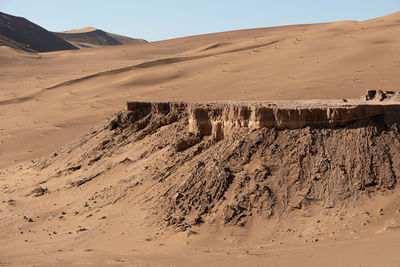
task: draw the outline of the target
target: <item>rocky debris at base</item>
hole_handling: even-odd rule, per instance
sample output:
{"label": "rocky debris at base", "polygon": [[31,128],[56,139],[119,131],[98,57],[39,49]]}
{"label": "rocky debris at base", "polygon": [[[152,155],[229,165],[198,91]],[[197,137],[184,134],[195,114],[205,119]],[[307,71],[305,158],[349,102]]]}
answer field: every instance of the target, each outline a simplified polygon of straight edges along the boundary
{"label": "rocky debris at base", "polygon": [[32,196],[37,197],[42,196],[48,192],[48,189],[47,188],[43,188],[39,186],[38,187],[31,191],[32,192],[28,195],[34,195]]}

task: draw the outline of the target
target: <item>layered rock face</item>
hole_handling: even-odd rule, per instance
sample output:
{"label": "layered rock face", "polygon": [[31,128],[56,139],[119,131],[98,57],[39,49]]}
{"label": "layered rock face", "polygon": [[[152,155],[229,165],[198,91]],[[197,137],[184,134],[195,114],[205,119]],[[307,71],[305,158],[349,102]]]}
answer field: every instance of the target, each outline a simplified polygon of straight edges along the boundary
{"label": "layered rock face", "polygon": [[[203,223],[219,223],[223,225],[246,225],[254,215],[264,219],[285,216],[295,211],[307,213],[333,207],[346,210],[346,206],[359,203],[376,194],[393,192],[398,187],[400,174],[400,104],[362,100],[330,101],[314,101],[262,103],[168,103],[128,102],[126,109],[50,156],[27,166],[29,175],[19,185],[28,195],[39,186],[48,190],[37,199],[58,198],[65,199],[74,196],[75,202],[70,206],[64,208],[70,213],[77,211],[85,217],[97,209],[111,219],[114,214],[105,208],[111,205],[114,209],[134,213],[139,210],[147,213],[145,223],[156,225],[163,229],[185,229]],[[39,206],[40,201],[35,198],[31,205]],[[25,181],[37,181],[37,184],[27,185]],[[38,215],[46,220],[48,213]],[[19,175],[17,170],[9,175]]]}
{"label": "layered rock face", "polygon": [[213,103],[209,104],[189,103],[174,103],[166,102],[162,103],[140,102],[128,102],[126,108],[128,116],[132,116],[136,120],[149,114],[168,114],[173,117],[177,118],[179,116],[187,117],[188,121],[188,131],[201,138],[204,136],[212,135],[215,141],[223,139],[225,135],[229,134],[234,127],[239,127],[248,128],[249,130],[262,128],[266,127],[280,129],[300,129],[308,126],[312,126],[318,128],[329,128],[342,127],[358,120],[366,119],[382,115],[385,120],[393,120],[393,116],[400,112],[400,104],[383,104],[360,102],[353,103],[315,104],[277,103]]}
{"label": "layered rock face", "polygon": [[225,224],[244,225],[251,216],[261,216],[269,218],[277,214],[282,215],[298,209],[344,207],[349,203],[354,203],[374,193],[389,191],[396,188],[400,174],[400,105],[393,102],[389,104],[364,101],[347,100],[343,101],[326,101],[263,103],[154,103],[128,102],[126,112],[121,115],[119,128],[123,132],[133,128],[139,141],[144,134],[159,135],[164,131],[172,149],[164,170],[154,174],[160,182],[156,186],[165,186],[165,193],[153,204],[159,208],[158,213],[171,226],[185,228],[207,221],[221,221]]}

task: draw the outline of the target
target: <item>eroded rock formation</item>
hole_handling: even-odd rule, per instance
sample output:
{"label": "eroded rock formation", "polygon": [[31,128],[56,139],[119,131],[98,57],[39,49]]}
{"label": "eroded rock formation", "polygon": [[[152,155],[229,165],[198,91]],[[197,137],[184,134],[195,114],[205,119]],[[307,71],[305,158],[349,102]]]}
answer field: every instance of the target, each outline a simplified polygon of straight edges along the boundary
{"label": "eroded rock formation", "polygon": [[[82,214],[89,214],[91,210],[100,210],[109,205],[128,207],[133,211],[139,208],[147,212],[146,222],[164,228],[184,229],[206,222],[227,225],[245,225],[252,216],[259,216],[266,219],[298,210],[308,211],[335,207],[339,209],[357,203],[374,194],[391,191],[398,185],[400,174],[400,106],[394,102],[390,104],[350,100],[345,102],[257,103],[164,103],[128,102],[126,110],[117,114],[106,123],[87,133],[70,145],[63,147],[51,156],[34,164],[29,171],[37,177],[43,177],[39,184],[48,190],[39,199],[51,198],[54,192],[61,196],[75,194],[76,199],[85,200],[82,204],[78,201],[71,208]],[[24,186],[28,195],[35,187]]]}
{"label": "eroded rock formation", "polygon": [[[249,130],[262,128],[266,127],[280,129],[299,129],[308,126],[319,128],[329,128],[342,127],[358,120],[366,119],[382,115],[384,120],[391,120],[400,110],[400,105],[396,104],[346,103],[330,105],[326,104],[310,105],[296,105],[296,103],[287,103],[283,105],[271,103],[216,103],[210,104],[188,103],[175,103],[165,102],[161,103],[143,102],[127,102],[126,115],[128,119],[137,120],[142,118],[150,114],[162,114],[167,115],[167,121],[175,120],[179,117],[186,117],[188,120],[188,131],[200,137],[211,135],[216,140],[222,140],[233,128],[238,127],[248,128]],[[373,97],[383,94],[375,93]],[[368,91],[367,96],[372,94]]]}

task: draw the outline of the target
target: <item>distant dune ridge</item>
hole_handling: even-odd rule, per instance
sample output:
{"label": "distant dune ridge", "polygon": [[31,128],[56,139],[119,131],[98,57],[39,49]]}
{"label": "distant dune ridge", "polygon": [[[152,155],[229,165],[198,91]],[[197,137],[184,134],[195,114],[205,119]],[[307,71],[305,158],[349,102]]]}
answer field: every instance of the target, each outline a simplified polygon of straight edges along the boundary
{"label": "distant dune ridge", "polygon": [[79,49],[58,36],[33,23],[24,18],[10,15],[0,12],[0,45],[9,46],[13,48],[31,52],[45,52],[63,50],[68,50]]}
{"label": "distant dune ridge", "polygon": [[110,33],[91,27],[86,27],[81,29],[54,33],[56,34],[65,40],[69,41],[71,43],[76,46],[84,48],[89,48],[98,46],[119,45],[129,44],[146,43],[146,41],[142,39],[136,39],[128,37]]}
{"label": "distant dune ridge", "polygon": [[47,52],[65,50],[72,50],[82,48],[91,48],[101,46],[109,46],[131,44],[146,43],[146,41],[142,39],[137,39],[110,33],[91,27],[81,28],[83,29],[60,32],[51,32],[35,24],[24,18],[10,15],[0,12],[0,46],[8,46],[12,48],[29,52]]}

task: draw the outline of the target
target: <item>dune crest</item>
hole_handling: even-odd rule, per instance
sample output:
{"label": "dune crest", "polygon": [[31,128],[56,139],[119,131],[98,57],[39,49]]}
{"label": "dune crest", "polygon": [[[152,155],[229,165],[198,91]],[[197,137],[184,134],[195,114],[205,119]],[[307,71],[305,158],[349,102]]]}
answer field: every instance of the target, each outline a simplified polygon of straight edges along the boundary
{"label": "dune crest", "polygon": [[98,29],[90,26],[88,26],[83,28],[70,30],[63,31],[60,33],[84,33],[91,32],[96,30]]}
{"label": "dune crest", "polygon": [[76,47],[59,37],[39,26],[23,18],[10,15],[0,12],[0,46],[9,46],[16,49],[20,49],[24,51],[33,52],[46,52],[64,50],[71,50],[78,49]]}
{"label": "dune crest", "polygon": [[96,28],[90,27],[85,27],[85,28],[74,30],[55,33],[57,35],[78,47],[83,48],[94,48],[100,46],[111,46],[129,44],[135,44],[146,43],[146,41],[142,39],[136,39],[123,36],[115,34],[108,33]]}

